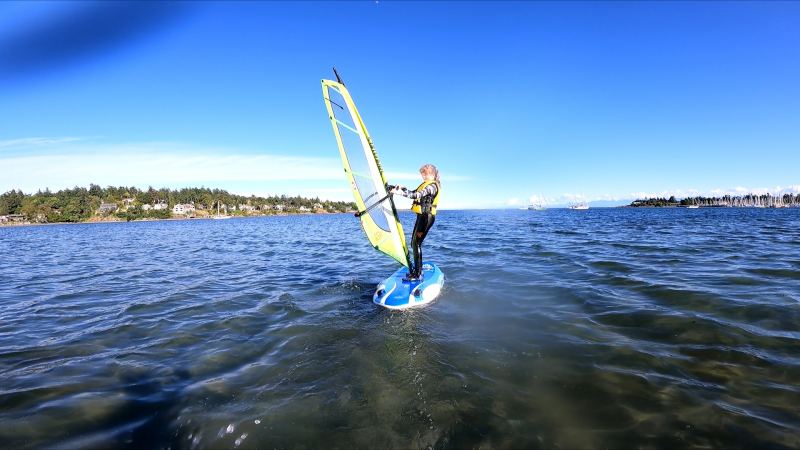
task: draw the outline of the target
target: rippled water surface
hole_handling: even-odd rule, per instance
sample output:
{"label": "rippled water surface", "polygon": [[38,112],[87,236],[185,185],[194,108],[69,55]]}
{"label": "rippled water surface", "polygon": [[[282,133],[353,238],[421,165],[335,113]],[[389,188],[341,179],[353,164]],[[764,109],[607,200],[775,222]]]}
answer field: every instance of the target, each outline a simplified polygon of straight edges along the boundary
{"label": "rippled water surface", "polygon": [[[436,302],[412,312],[391,312],[371,303],[374,286],[397,266],[370,248],[352,215],[332,215],[0,228],[0,448],[120,448],[336,448],[373,447],[412,448],[800,448],[800,210],[724,209],[593,209],[586,211],[442,211],[426,242],[426,258],[438,263],[446,275],[445,290]],[[414,216],[402,214],[408,231]]]}

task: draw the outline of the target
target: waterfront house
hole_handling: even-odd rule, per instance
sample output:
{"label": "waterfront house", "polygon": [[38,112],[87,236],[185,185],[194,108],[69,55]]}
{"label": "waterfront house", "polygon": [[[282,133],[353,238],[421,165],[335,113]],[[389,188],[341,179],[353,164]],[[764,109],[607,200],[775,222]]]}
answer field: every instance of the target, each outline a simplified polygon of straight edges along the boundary
{"label": "waterfront house", "polygon": [[99,206],[98,212],[101,214],[106,214],[111,213],[117,210],[117,205],[114,203],[101,203],[100,208]]}
{"label": "waterfront house", "polygon": [[134,198],[126,198],[122,199],[122,205],[120,209],[120,211],[126,211],[132,207],[134,206],[135,200]]}
{"label": "waterfront house", "polygon": [[168,205],[166,203],[158,202],[160,203],[152,204],[146,204],[142,205],[142,209],[145,211],[153,210],[155,211],[164,210],[168,209]]}
{"label": "waterfront house", "polygon": [[187,215],[195,213],[195,208],[194,204],[188,203],[190,204],[177,204],[173,207],[172,212],[174,214],[182,214]]}

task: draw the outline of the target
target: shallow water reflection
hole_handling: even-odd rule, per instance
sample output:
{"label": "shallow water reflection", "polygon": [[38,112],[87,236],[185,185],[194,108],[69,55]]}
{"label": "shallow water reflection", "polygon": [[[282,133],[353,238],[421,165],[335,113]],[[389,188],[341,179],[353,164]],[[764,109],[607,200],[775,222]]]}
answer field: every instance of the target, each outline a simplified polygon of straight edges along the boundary
{"label": "shallow water reflection", "polygon": [[[587,211],[443,211],[426,243],[426,253],[441,266],[447,278],[441,299],[423,309],[398,314],[371,304],[373,287],[396,267],[365,244],[357,222],[349,215],[279,217],[227,220],[0,228],[0,377],[0,443],[7,448],[94,448],[117,447],[226,448],[302,447],[461,448],[465,447],[534,448],[798,448],[800,442],[800,211],[723,209],[594,209]],[[404,227],[410,230],[414,216],[403,214]]]}

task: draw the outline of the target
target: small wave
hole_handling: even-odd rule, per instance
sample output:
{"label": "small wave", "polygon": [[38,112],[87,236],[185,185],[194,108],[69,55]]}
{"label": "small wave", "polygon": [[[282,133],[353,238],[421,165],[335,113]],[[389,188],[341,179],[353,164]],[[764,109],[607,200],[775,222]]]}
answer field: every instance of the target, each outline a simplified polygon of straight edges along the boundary
{"label": "small wave", "polygon": [[800,280],[800,270],[797,270],[785,268],[745,268],[744,270],[749,273],[756,275],[761,275],[767,277],[772,277],[789,279],[794,280]]}

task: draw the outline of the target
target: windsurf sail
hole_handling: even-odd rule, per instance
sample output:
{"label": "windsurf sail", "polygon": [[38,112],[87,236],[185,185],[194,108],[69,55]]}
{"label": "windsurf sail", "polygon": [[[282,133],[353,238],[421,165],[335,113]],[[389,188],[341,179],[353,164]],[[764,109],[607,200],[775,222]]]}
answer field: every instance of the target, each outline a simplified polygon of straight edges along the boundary
{"label": "windsurf sail", "polygon": [[323,97],[337,142],[345,173],[350,184],[359,213],[357,214],[367,238],[374,248],[388,255],[405,266],[410,267],[407,245],[392,197],[386,190],[387,183],[371,139],[350,95],[337,73],[338,81],[322,80]]}

